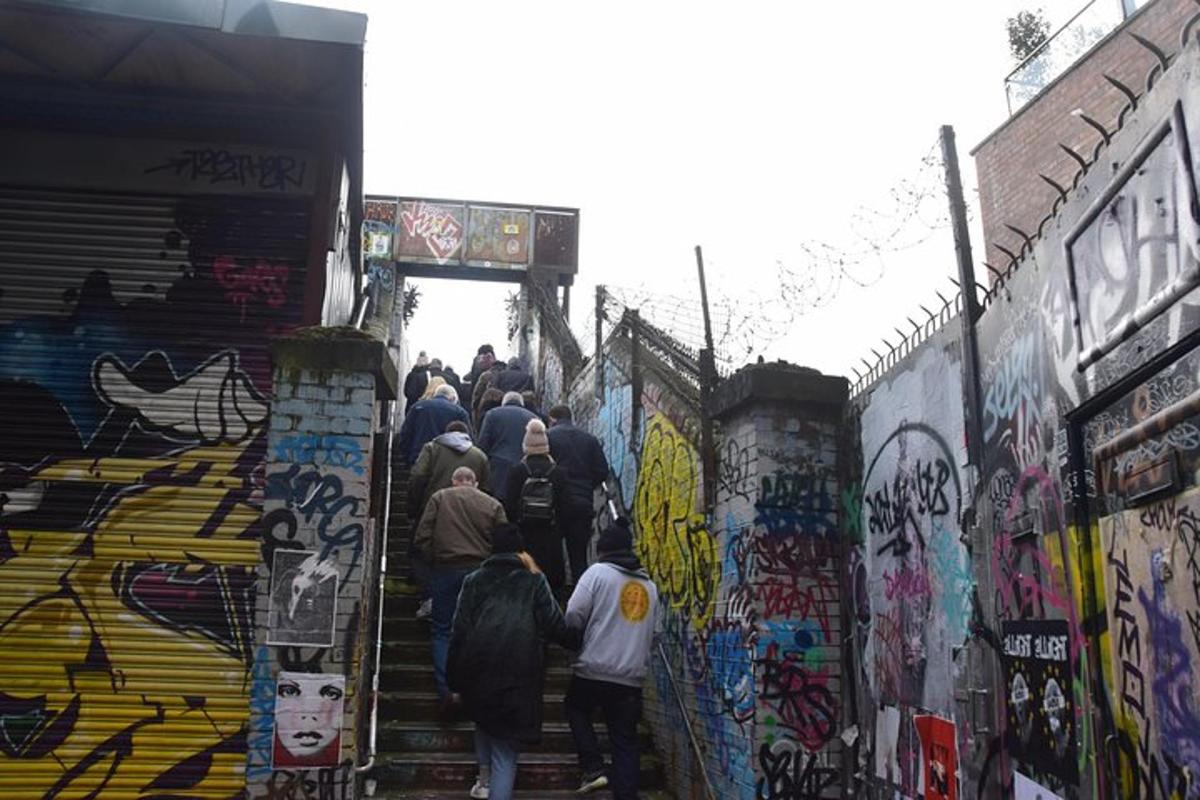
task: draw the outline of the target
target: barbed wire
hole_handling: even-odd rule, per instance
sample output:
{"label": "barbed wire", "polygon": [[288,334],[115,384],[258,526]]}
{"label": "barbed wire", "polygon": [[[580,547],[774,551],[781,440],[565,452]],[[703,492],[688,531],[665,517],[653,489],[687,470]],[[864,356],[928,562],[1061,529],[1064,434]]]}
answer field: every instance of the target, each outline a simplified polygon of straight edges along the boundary
{"label": "barbed wire", "polygon": [[797,246],[799,258],[776,259],[776,272],[781,297],[798,315],[827,306],[837,297],[846,282],[864,289],[881,279],[886,268],[885,257],[922,246],[939,232],[950,228],[949,209],[945,194],[944,167],[939,151],[939,143],[936,139],[921,159],[916,175],[901,179],[887,191],[888,202],[882,207],[860,206],[851,216],[849,222],[851,244],[813,240],[801,241]]}
{"label": "barbed wire", "polygon": [[[920,160],[916,174],[900,180],[887,190],[887,199],[880,207],[859,206],[850,217],[850,245],[808,239],[795,246],[799,256],[775,259],[773,284],[762,290],[747,285],[745,264],[729,268],[706,252],[706,269],[712,289],[709,295],[714,344],[714,358],[719,373],[727,374],[788,335],[800,316],[833,302],[845,284],[868,287],[882,278],[888,256],[918,247],[950,226],[938,143],[936,139]],[[624,309],[636,309],[646,320],[696,353],[705,346],[703,313],[698,290],[666,295],[644,286],[632,287],[606,285],[609,320],[619,319]],[[730,286],[728,279],[736,276],[738,283]],[[594,310],[588,317],[594,326]]]}

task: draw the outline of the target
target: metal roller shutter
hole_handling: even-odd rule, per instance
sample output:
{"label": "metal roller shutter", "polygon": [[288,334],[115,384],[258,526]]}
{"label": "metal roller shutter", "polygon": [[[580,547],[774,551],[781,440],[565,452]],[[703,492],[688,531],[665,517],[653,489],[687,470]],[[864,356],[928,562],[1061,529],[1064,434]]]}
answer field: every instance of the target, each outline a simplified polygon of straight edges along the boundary
{"label": "metal roller shutter", "polygon": [[0,188],[0,796],[135,798],[231,797],[243,792],[250,675],[255,571],[260,560],[260,520],[270,375],[267,340],[298,323],[309,227],[307,202],[269,198],[148,196]]}

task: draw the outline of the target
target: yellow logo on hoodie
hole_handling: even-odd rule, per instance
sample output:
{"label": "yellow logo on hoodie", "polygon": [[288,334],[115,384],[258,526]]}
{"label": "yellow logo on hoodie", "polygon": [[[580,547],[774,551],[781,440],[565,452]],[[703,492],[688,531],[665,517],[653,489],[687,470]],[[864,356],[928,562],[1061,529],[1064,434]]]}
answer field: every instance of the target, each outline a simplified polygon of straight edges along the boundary
{"label": "yellow logo on hoodie", "polygon": [[638,623],[642,622],[648,614],[650,601],[648,592],[641,582],[634,580],[629,580],[623,586],[620,593],[620,607],[622,615],[629,622]]}

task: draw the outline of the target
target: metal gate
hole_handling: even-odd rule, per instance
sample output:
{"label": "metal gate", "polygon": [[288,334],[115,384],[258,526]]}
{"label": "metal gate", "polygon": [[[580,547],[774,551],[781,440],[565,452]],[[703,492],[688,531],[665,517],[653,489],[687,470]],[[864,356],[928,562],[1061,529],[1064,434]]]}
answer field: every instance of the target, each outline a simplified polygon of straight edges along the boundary
{"label": "metal gate", "polygon": [[309,227],[307,201],[270,198],[161,196],[0,188],[0,795],[7,797],[229,797],[243,791],[254,600],[270,376],[267,340],[299,323]]}

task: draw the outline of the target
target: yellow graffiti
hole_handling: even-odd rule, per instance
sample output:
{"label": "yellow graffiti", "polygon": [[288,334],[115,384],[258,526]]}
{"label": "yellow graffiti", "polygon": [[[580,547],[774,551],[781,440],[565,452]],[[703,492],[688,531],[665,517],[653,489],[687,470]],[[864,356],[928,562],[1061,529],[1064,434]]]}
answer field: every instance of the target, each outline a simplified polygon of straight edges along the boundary
{"label": "yellow graffiti", "polygon": [[[253,619],[247,591],[260,558],[255,524],[261,515],[245,462],[248,442],[192,449],[169,458],[59,461],[33,474],[31,483],[66,498],[105,497],[106,508],[91,508],[92,522],[67,529],[7,529],[8,558],[0,562],[0,793],[3,797],[62,798],[230,797],[245,789],[245,732],[249,714],[248,657]],[[215,605],[227,610],[223,619],[210,612]]]}
{"label": "yellow graffiti", "polygon": [[649,419],[642,446],[634,503],[634,518],[639,536],[638,551],[649,573],[672,606],[683,611],[697,628],[704,626],[712,616],[718,589],[720,567],[716,540],[707,528],[703,514],[697,512],[697,488],[699,477],[696,453],[665,416],[658,414]]}

